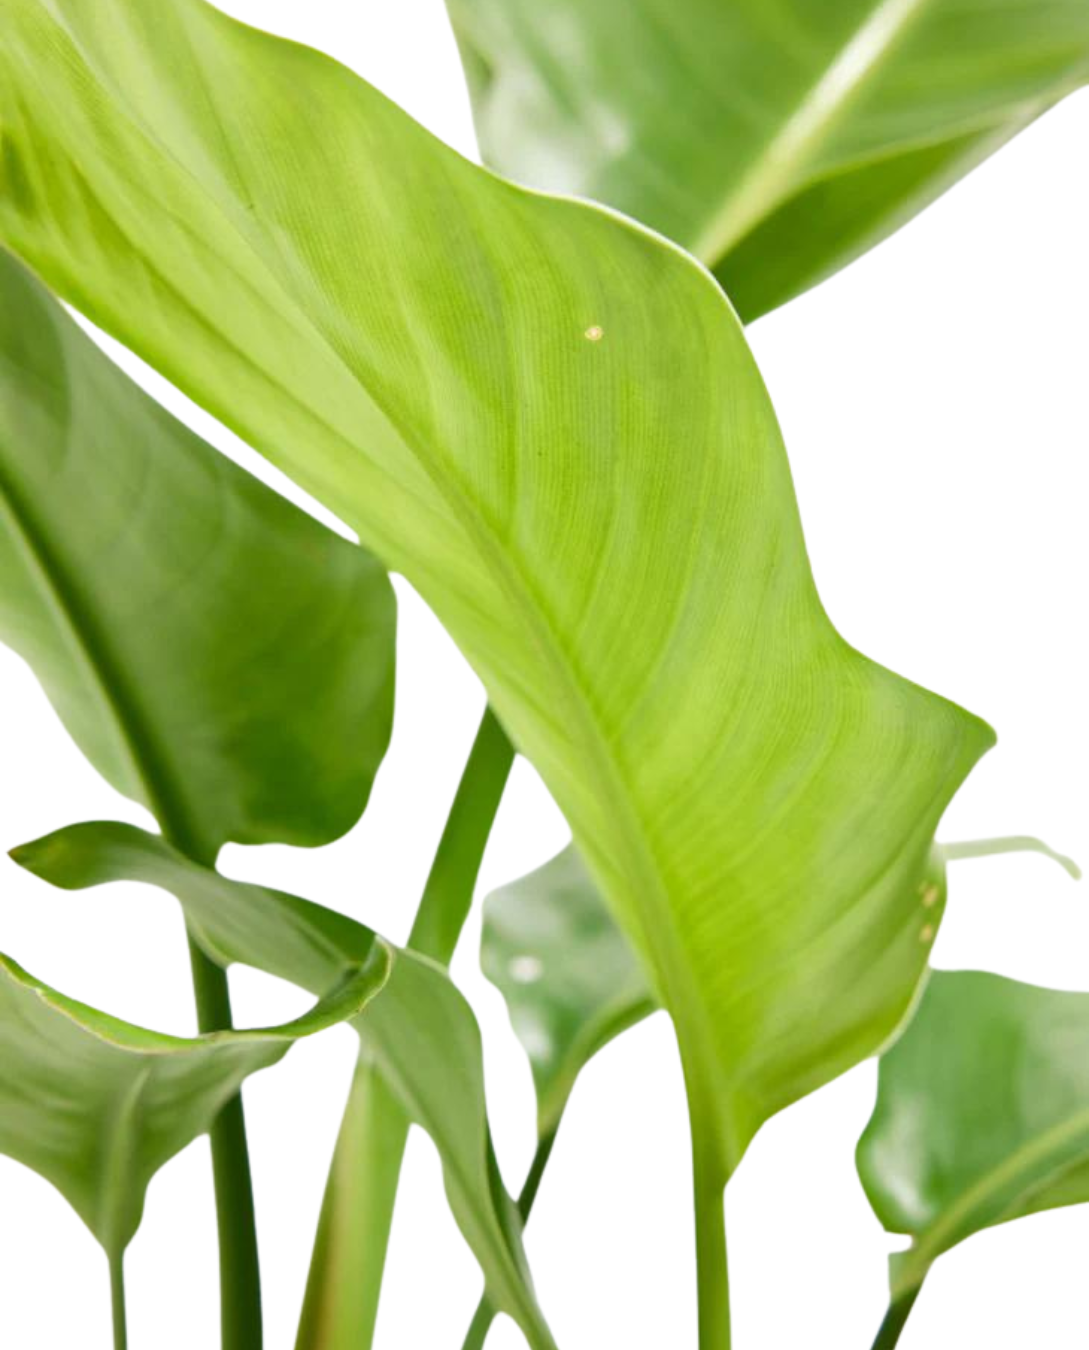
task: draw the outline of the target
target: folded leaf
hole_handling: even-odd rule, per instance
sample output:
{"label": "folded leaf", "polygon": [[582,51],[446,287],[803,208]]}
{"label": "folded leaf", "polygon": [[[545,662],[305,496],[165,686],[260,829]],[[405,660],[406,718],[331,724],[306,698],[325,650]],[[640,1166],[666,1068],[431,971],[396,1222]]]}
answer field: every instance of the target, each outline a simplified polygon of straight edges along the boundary
{"label": "folded leaf", "polygon": [[619,208],[696,252],[719,276],[742,316],[749,321],[819,282],[892,233],[1057,100],[1089,80],[1089,7],[1079,0],[796,0],[768,6],[741,0],[446,0],[465,61],[483,157],[499,171],[538,187],[586,196]]}
{"label": "folded leaf", "polygon": [[395,604],[388,579],[375,561],[252,478],[175,421],[105,358],[41,286],[10,255],[0,250],[0,638],[29,661],[79,747],[117,789],[146,806],[187,851],[211,857],[225,841],[321,844],[347,831],[362,811],[389,740],[393,694]]}
{"label": "folded leaf", "polygon": [[319,993],[343,981],[344,972],[370,960],[376,945],[388,954],[389,972],[380,994],[352,1021],[363,1045],[363,1071],[373,1068],[410,1118],[433,1138],[443,1163],[447,1192],[454,1216],[484,1271],[490,1299],[519,1324],[535,1350],[552,1350],[554,1343],[535,1301],[521,1240],[521,1222],[497,1172],[487,1122],[480,1034],[472,1010],[439,965],[410,951],[390,948],[365,927],[320,905],[265,887],[233,881],[188,859],[163,839],[128,825],[107,822],[78,825],[12,851],[14,861],[51,883],[71,890],[125,879],[143,882],[171,892],[181,903],[191,932],[217,964],[245,963]]}
{"label": "folded leaf", "polygon": [[139,1227],[147,1187],[156,1172],[195,1137],[206,1131],[249,1074],[279,1061],[294,1041],[357,1015],[383,986],[390,966],[384,946],[375,945],[369,959],[310,1012],[290,1024],[265,1030],[222,1032],[195,1039],[176,1038],[134,1026],[70,999],[32,977],[4,955],[0,961],[0,1150],[42,1175],[71,1203],[112,1259],[119,1257]]}
{"label": "folded leaf", "polygon": [[910,1304],[933,1262],[944,1252],[984,1228],[1042,1210],[1089,1201],[1089,994],[1052,991],[977,971],[933,974],[914,1020],[881,1063],[877,1106],[858,1146],[858,1165],[863,1184],[879,1219],[890,1232],[911,1234],[912,1248],[891,1258],[892,1304]]}
{"label": "folded leaf", "polygon": [[152,362],[348,521],[387,564],[411,579],[474,664],[507,731],[544,776],[597,883],[647,965],[676,1026],[694,1113],[723,1180],[764,1118],[872,1052],[900,1021],[926,965],[919,900],[938,817],[993,735],[982,722],[859,656],[832,628],[813,586],[779,429],[741,329],[719,287],[677,248],[599,208],[525,192],[464,161],[328,57],[250,30],[197,0],[64,0],[8,0],[0,62],[0,235],[70,300]]}

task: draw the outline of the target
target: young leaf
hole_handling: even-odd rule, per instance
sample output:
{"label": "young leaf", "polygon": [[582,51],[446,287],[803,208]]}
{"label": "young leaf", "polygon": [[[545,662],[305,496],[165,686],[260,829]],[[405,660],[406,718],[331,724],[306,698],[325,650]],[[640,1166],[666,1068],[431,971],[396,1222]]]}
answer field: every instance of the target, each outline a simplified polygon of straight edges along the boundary
{"label": "young leaf", "polygon": [[1064,95],[1089,80],[1089,8],[1080,0],[1034,0],[1030,5],[978,0],[788,0],[773,7],[733,0],[596,0],[447,0],[467,72],[483,157],[499,171],[538,187],[592,197],[648,223],[699,255],[718,275],[744,319],[751,320],[818,283],[893,232]]}
{"label": "young leaf", "polygon": [[931,1265],[941,1254],[981,1229],[1041,1210],[1089,1201],[1089,994],[1053,991],[978,972],[934,973],[909,1029],[881,1061],[877,1106],[858,1146],[858,1169],[868,1196],[886,1230],[912,1235],[912,1248],[891,1258],[892,1307],[910,1307]]}
{"label": "young leaf", "polygon": [[642,957],[675,1024],[704,1153],[723,1182],[763,1119],[874,1051],[908,1008],[927,959],[919,904],[934,828],[952,794],[993,737],[984,723],[859,656],[832,628],[813,585],[778,427],[740,326],[719,287],[675,247],[600,208],[525,192],[462,160],[330,58],[239,25],[199,0],[163,0],[152,15],[140,0],[67,0],[63,17],[41,0],[8,0],[0,62],[0,235],[67,297],[151,361],[346,519],[386,563],[411,579],[475,665],[512,740],[535,764],[570,822],[582,856]]}
{"label": "young leaf", "polygon": [[[427,958],[380,944],[389,954],[390,972],[381,992],[352,1023],[363,1045],[363,1065],[376,1071],[409,1118],[431,1135],[441,1155],[450,1207],[484,1272],[490,1300],[519,1324],[535,1350],[552,1350],[553,1342],[535,1299],[521,1243],[521,1226],[514,1205],[499,1179],[487,1124],[480,1034],[472,1011],[441,968]],[[285,893],[228,879],[188,859],[162,838],[127,825],[106,822],[74,826],[12,851],[14,861],[51,883],[71,890],[121,880],[141,881],[172,893],[182,904],[190,930],[220,966],[242,961],[318,993],[343,980],[344,972],[367,960],[377,940],[372,932],[345,916]],[[340,1253],[340,1260],[364,1259],[365,1254],[356,1249]]]}
{"label": "young leaf", "polygon": [[0,249],[0,638],[29,661],[78,746],[117,789],[146,806],[187,851],[212,858],[225,841],[321,844],[347,831],[362,811],[390,736],[393,692],[395,605],[389,581],[376,562],[238,468],[174,420],[108,361],[21,264]]}
{"label": "young leaf", "polygon": [[388,953],[378,944],[369,959],[308,1013],[288,1025],[264,1030],[221,1032],[195,1039],[180,1039],[131,1025],[68,998],[33,978],[8,958],[0,955],[0,1150],[41,1174],[66,1197],[112,1259],[118,1259],[139,1227],[147,1185],[158,1170],[196,1136],[206,1131],[249,1074],[277,1062],[296,1040],[357,1015],[382,988],[389,970]]}

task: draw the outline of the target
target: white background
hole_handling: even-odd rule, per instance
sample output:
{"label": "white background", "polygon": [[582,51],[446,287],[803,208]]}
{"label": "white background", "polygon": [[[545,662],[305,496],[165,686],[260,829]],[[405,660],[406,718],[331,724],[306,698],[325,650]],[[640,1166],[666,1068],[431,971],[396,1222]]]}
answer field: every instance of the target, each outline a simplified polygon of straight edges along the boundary
{"label": "white background", "polygon": [[[871,656],[987,716],[1002,739],[949,811],[944,838],[1033,831],[1088,861],[1085,613],[1089,431],[1089,98],[1081,94],[1051,114],[900,234],[833,281],[756,325],[750,334],[786,432],[818,583],[840,631]],[[696,1346],[687,1139],[678,1063],[661,1014],[603,1053],[577,1090],[528,1239],[540,1294],[564,1350],[661,1350]],[[769,1124],[729,1189],[728,1213],[737,1350],[868,1347],[884,1309],[886,1237],[870,1214],[853,1173],[853,1147],[874,1099],[875,1069],[867,1064]],[[422,604],[402,585],[399,700],[394,744],[366,819],[348,838],[320,852],[230,848],[224,867],[339,906],[399,940],[404,937],[483,702],[479,685]],[[133,885],[68,896],[33,881],[5,859],[0,867],[0,948],[70,994],[157,1029],[194,1030],[183,931],[173,901]],[[1089,1344],[1085,1296],[1089,1208],[1044,1215],[977,1237],[939,1263],[902,1343],[904,1350],[1040,1346],[1058,1350]],[[323,1181],[347,1085],[354,1039],[346,1029],[307,1044],[247,1086],[270,1350],[291,1347]],[[1059,987],[1089,989],[1089,918],[1085,891],[1038,857],[958,864],[935,964],[978,967]],[[354,5],[335,0],[232,0],[231,13],[334,52],[467,155],[474,145],[457,56],[440,0]],[[79,1221],[41,1179],[1,1159],[0,1287],[6,1346],[106,1350],[109,1339],[105,1263]],[[214,1229],[206,1141],[201,1139],[158,1176],[128,1262],[133,1350],[178,1350],[217,1344]],[[479,1276],[445,1209],[437,1160],[427,1139],[412,1137],[378,1337],[380,1350],[456,1350],[479,1290]],[[0,649],[0,840],[5,848],[79,819],[142,817],[101,783],[67,739],[25,666]],[[498,997],[478,975],[472,922],[454,967],[485,1028],[492,1116],[507,1183],[516,1191],[532,1151],[532,1085]],[[519,762],[484,865],[483,890],[536,866],[565,842],[566,829],[531,770]],[[306,999],[272,980],[245,971],[231,976],[240,1021],[254,1026],[292,1015]],[[146,372],[144,383],[220,447],[300,499],[259,460]],[[506,1323],[493,1331],[492,1350],[523,1344]]]}

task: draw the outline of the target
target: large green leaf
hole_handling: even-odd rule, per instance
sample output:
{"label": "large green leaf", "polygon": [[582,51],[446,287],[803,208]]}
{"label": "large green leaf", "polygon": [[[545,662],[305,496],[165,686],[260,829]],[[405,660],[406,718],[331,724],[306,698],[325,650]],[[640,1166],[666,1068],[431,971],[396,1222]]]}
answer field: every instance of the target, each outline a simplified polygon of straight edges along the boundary
{"label": "large green leaf", "polygon": [[0,637],[29,661],[78,745],[115,788],[147,806],[187,851],[211,857],[225,841],[321,844],[345,832],[360,815],[388,742],[392,714],[395,610],[391,586],[376,562],[239,469],[176,422],[114,367],[20,264],[0,249]]}
{"label": "large green leaf", "polygon": [[336,511],[428,600],[481,675],[505,728],[542,773],[602,891],[646,962],[677,1028],[694,1113],[723,1180],[764,1118],[873,1051],[899,1023],[927,963],[919,894],[929,883],[931,836],[949,798],[993,736],[982,722],[861,657],[832,628],[813,586],[779,429],[736,316],[710,276],[675,247],[597,207],[529,193],[463,161],[332,59],[241,26],[199,0],[7,1],[0,64],[0,234],[66,297],[138,351]]}
{"label": "large green leaf", "polygon": [[447,0],[464,57],[483,155],[499,171],[539,187],[583,195],[615,206],[692,249],[714,269],[747,321],[819,282],[896,229],[1048,107],[1089,78],[1089,7],[1081,0],[617,0]]}
{"label": "large green leaf", "polygon": [[[440,1152],[451,1210],[483,1269],[490,1300],[518,1322],[535,1350],[551,1350],[553,1342],[535,1300],[521,1241],[521,1223],[496,1167],[487,1123],[480,1033],[471,1010],[443,970],[430,959],[380,943],[390,967],[381,992],[352,1023],[362,1042],[361,1075],[377,1074],[409,1118],[428,1132]],[[285,893],[228,879],[190,860],[160,837],[117,822],[77,825],[11,852],[21,866],[59,887],[75,889],[116,881],[140,881],[168,891],[182,904],[190,930],[219,966],[241,961],[318,993],[342,983],[345,972],[364,962],[377,941],[371,931],[343,915]]]}
{"label": "large green leaf", "polygon": [[[490,894],[485,903],[481,950],[483,971],[505,998],[514,1029],[530,1061],[538,1097],[538,1133],[543,1141],[556,1131],[577,1078],[590,1059],[619,1034],[654,1011],[656,1003],[642,970],[573,846],[569,846],[543,866]],[[936,845],[932,883],[919,895],[926,926],[920,933],[929,946],[936,934],[948,901],[947,862],[1013,853],[1036,852],[1058,863],[1076,880],[1081,874],[1077,864],[1035,837],[1014,836]]]}
{"label": "large green leaf", "polygon": [[858,1171],[879,1219],[890,1232],[911,1234],[912,1248],[891,1258],[893,1308],[909,1309],[931,1265],[941,1254],[981,1229],[1042,1210],[1089,1201],[1089,994],[1057,992],[978,972],[934,973],[913,1022],[881,1063],[877,1106],[858,1147]]}
{"label": "large green leaf", "polygon": [[296,1022],[266,1030],[219,1032],[196,1039],[181,1039],[133,1026],[66,997],[33,978],[7,957],[0,957],[0,1150],[41,1174],[65,1196],[113,1260],[119,1258],[139,1226],[147,1187],[156,1172],[195,1137],[206,1131],[249,1074],[277,1062],[296,1040],[357,1015],[385,984],[390,964],[384,944],[373,944],[366,960],[354,968],[329,996]]}

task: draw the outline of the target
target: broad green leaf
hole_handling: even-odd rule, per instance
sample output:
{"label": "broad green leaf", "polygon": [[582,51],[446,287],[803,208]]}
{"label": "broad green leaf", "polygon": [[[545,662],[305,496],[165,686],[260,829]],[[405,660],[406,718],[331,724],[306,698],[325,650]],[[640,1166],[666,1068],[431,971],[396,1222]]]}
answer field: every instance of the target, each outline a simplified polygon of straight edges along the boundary
{"label": "broad green leaf", "polygon": [[647,965],[676,1026],[694,1113],[723,1180],[764,1118],[872,1052],[899,1023],[927,963],[920,904],[937,819],[993,735],[982,722],[861,657],[838,636],[815,593],[778,426],[738,321],[714,280],[675,247],[598,207],[526,192],[462,160],[333,60],[242,26],[199,0],[67,0],[7,0],[0,63],[0,237],[99,324],[128,343],[341,515],[390,568],[404,572],[436,612],[481,675],[501,722],[547,782],[598,885]]}
{"label": "broad green leaf", "polygon": [[[388,956],[389,971],[381,992],[352,1023],[362,1042],[364,1070],[374,1070],[408,1116],[433,1138],[442,1160],[448,1197],[457,1222],[482,1267],[491,1300],[518,1322],[535,1350],[551,1350],[554,1344],[535,1300],[521,1242],[521,1223],[496,1168],[487,1122],[480,1034],[471,1009],[441,968],[426,957],[380,944]],[[127,825],[106,822],[74,826],[12,851],[15,862],[55,885],[73,890],[112,881],[140,881],[170,892],[181,902],[191,932],[212,959],[223,967],[240,961],[319,993],[336,985],[375,947],[375,934],[346,916],[285,893],[229,879],[188,859],[162,838]]]}
{"label": "broad green leaf", "polygon": [[176,1038],[131,1025],[68,998],[30,976],[6,956],[0,958],[0,1151],[41,1174],[65,1196],[110,1256],[118,1259],[139,1227],[147,1186],[160,1168],[199,1134],[206,1132],[248,1075],[277,1062],[295,1041],[358,1014],[384,985],[390,964],[384,946],[374,943],[368,958],[307,1014],[288,1025],[264,1030],[221,1032],[195,1039]]}
{"label": "broad green leaf", "polygon": [[[657,1007],[641,968],[574,848],[569,846],[542,867],[490,894],[485,904],[481,951],[483,971],[504,996],[514,1029],[531,1062],[538,1099],[538,1133],[542,1140],[555,1132],[577,1078],[589,1060],[610,1041]],[[1081,874],[1077,864],[1032,836],[1015,836],[935,845],[933,879],[919,895],[926,926],[920,932],[929,946],[943,917],[948,898],[947,862],[1013,853],[1035,852],[1056,862],[1076,880]]]}
{"label": "broad green leaf", "polygon": [[690,248],[715,271],[746,321],[757,317],[824,279],[894,231],[1055,102],[1089,79],[1089,6],[1078,0],[635,0],[446,0],[465,61],[483,157],[502,173],[545,189],[573,193],[613,205]]}
{"label": "broad green leaf", "polygon": [[530,1060],[538,1099],[538,1134],[543,1140],[556,1131],[577,1077],[591,1058],[617,1035],[652,1012],[657,1007],[645,975],[630,946],[613,919],[575,849],[571,845],[539,869],[491,894],[485,903],[481,953],[483,972],[505,997],[513,1027]]}
{"label": "broad green leaf", "polygon": [[891,1259],[892,1302],[909,1307],[933,1262],[952,1247],[980,1230],[1037,1211],[1089,1201],[1089,994],[1058,992],[975,971],[933,974],[914,1020],[881,1063],[877,1106],[858,1146],[858,1165],[863,1184],[879,1219],[890,1232],[910,1234],[912,1247]]}
{"label": "broad green leaf", "polygon": [[347,831],[362,811],[389,739],[392,712],[395,609],[390,583],[376,562],[242,471],[176,422],[114,367],[20,264],[0,249],[0,638],[28,660],[79,747],[117,789],[146,806],[187,851],[211,857],[225,841],[321,844]]}

